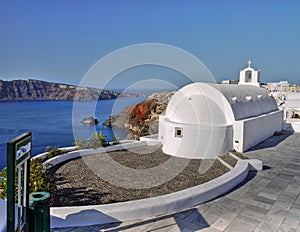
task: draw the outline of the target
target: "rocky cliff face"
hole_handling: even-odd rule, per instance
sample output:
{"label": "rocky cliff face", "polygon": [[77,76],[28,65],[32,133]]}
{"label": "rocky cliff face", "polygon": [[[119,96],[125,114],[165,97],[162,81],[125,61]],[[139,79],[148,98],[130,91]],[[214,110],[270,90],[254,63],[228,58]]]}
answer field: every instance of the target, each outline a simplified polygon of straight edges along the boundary
{"label": "rocky cliff face", "polygon": [[138,140],[140,136],[143,136],[151,134],[156,134],[158,131],[158,123],[159,115],[164,114],[168,103],[171,98],[175,92],[163,92],[159,93],[155,93],[149,96],[147,100],[144,101],[129,107],[125,108],[120,114],[112,116],[104,123],[104,125],[116,127],[124,129],[130,129],[130,134],[126,137],[129,139],[133,139]]}
{"label": "rocky cliff face", "polygon": [[118,97],[121,94],[113,91],[101,90],[93,88],[80,87],[72,85],[54,83],[37,80],[20,80],[6,81],[0,80],[0,101],[4,101],[39,100],[68,100],[66,101],[75,100],[88,100],[109,99],[113,99]]}

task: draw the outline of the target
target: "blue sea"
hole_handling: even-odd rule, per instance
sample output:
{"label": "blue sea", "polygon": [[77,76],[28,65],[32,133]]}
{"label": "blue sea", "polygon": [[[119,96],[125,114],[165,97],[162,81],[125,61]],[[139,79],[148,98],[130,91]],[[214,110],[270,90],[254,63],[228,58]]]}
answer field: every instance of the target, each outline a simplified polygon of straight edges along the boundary
{"label": "blue sea", "polygon": [[[73,101],[30,101],[8,102],[0,102],[0,171],[6,164],[6,143],[13,138],[25,132],[32,132],[33,137],[32,146],[32,156],[45,152],[45,148],[48,146],[59,146],[57,147],[73,146],[74,138],[72,125],[78,130],[79,130],[81,135],[86,138],[96,131],[102,131],[106,136],[108,141],[111,141],[114,134],[115,134],[122,139],[127,135],[128,131],[103,126],[102,122],[106,120],[110,115],[118,113],[126,107],[145,100],[145,98],[120,98],[112,100],[103,100],[96,102],[78,102],[80,111],[77,115],[80,115],[80,119],[75,117],[74,123],[72,124]],[[90,110],[96,104],[95,115],[99,122],[98,126],[87,126],[80,123],[84,116],[87,117],[91,115]]]}

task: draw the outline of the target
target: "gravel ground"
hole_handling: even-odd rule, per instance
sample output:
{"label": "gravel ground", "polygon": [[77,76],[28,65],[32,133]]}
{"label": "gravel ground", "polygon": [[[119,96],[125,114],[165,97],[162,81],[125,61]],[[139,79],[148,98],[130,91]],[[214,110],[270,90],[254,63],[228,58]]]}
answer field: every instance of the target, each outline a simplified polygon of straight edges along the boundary
{"label": "gravel ground", "polygon": [[243,159],[250,159],[242,153],[235,151],[233,152],[231,152],[240,158]]}
{"label": "gravel ground", "polygon": [[233,167],[237,164],[237,160],[228,154],[224,155],[219,157],[222,159],[226,162]]}
{"label": "gravel ground", "polygon": [[84,205],[103,204],[133,200],[158,196],[189,188],[203,183],[215,178],[229,171],[230,170],[216,160],[205,160],[187,159],[175,157],[164,154],[160,148],[159,149],[148,146],[148,147],[112,152],[104,154],[93,155],[75,159],[54,167],[50,171],[57,186],[57,191],[55,194],[55,206],[75,206]]}

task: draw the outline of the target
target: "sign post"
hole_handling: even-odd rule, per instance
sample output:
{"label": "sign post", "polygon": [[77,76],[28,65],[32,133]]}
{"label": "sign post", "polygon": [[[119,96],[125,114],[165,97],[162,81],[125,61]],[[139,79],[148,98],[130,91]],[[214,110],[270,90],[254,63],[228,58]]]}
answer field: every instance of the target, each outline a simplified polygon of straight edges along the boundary
{"label": "sign post", "polygon": [[[28,230],[28,214],[27,212],[29,200],[29,188],[30,166],[30,161],[32,138],[32,134],[28,132],[13,139],[7,143],[7,231],[20,232],[18,231],[27,232]],[[15,202],[17,199],[17,209],[16,211]],[[15,184],[17,179],[17,185]],[[17,192],[17,198],[15,197]]]}

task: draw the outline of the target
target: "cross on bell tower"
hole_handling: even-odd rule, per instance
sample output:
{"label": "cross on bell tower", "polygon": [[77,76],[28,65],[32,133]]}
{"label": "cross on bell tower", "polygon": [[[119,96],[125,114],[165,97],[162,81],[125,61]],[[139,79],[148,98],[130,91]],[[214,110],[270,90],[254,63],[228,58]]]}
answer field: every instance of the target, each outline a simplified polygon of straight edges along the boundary
{"label": "cross on bell tower", "polygon": [[248,67],[249,69],[252,63],[250,59],[249,59],[247,63],[248,63]]}

